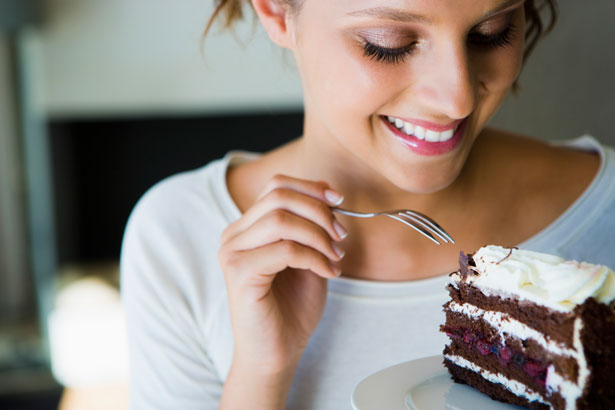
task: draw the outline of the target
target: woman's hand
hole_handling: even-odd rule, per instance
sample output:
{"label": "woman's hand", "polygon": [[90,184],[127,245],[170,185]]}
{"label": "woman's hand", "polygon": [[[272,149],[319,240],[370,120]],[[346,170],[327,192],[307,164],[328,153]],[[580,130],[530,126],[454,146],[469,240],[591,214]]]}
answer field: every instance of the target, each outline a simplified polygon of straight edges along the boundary
{"label": "woman's hand", "polygon": [[[223,233],[219,259],[226,280],[235,345],[233,363],[227,383],[233,380],[245,382],[258,376],[264,385],[258,386],[264,390],[271,388],[272,401],[253,408],[282,407],[296,366],[323,313],[326,299],[327,279],[336,277],[341,273],[337,264],[344,255],[336,243],[345,237],[346,231],[336,220],[330,208],[342,203],[342,196],[328,187],[327,183],[302,180],[285,176],[276,176],[270,182],[263,193],[241,218],[229,226]],[[223,404],[229,395],[226,384]]]}

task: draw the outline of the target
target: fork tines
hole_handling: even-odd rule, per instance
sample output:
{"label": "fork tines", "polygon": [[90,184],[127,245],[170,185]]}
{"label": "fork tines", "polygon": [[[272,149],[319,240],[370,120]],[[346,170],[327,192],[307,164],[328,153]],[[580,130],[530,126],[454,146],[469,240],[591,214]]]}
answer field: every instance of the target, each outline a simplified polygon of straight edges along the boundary
{"label": "fork tines", "polygon": [[431,234],[435,234],[443,243],[454,243],[454,241],[450,235],[438,224],[433,220],[427,216],[419,212],[415,211],[405,210],[406,211],[399,212],[395,215],[389,214],[389,216],[413,228],[440,246],[440,242]]}

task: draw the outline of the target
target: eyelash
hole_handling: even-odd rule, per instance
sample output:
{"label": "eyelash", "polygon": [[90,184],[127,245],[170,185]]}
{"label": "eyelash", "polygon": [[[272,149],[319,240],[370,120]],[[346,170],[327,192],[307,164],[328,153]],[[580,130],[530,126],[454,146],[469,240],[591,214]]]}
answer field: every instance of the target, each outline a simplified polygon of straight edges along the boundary
{"label": "eyelash", "polygon": [[387,48],[376,45],[367,41],[366,40],[363,46],[365,56],[380,62],[395,64],[396,63],[404,62],[406,57],[412,54],[416,48],[416,43],[414,42],[406,46],[399,48]]}
{"label": "eyelash", "polygon": [[[392,64],[404,62],[407,57],[414,53],[417,43],[415,42],[403,47],[397,48],[389,48],[378,46],[365,40],[363,47],[365,56],[379,62],[383,62],[388,64]],[[479,34],[470,34],[468,38],[474,46],[486,49],[490,49],[507,46],[511,44],[513,27],[510,23],[505,30],[497,34],[488,36]]]}
{"label": "eyelash", "polygon": [[471,34],[468,38],[474,43],[472,44],[478,47],[489,48],[504,47],[510,45],[511,43],[513,28],[511,23],[503,31],[497,34],[493,35],[489,35]]}

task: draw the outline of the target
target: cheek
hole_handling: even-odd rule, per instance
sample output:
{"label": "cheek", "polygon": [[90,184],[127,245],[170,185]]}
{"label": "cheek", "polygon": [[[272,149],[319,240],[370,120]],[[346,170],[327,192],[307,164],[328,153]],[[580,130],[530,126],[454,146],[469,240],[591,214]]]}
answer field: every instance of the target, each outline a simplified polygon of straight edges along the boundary
{"label": "cheek", "polygon": [[517,78],[521,69],[523,47],[511,46],[497,51],[493,51],[487,55],[482,56],[476,60],[477,71],[479,72],[479,80],[485,90],[490,93],[507,92]]}
{"label": "cheek", "polygon": [[352,121],[356,126],[360,123],[367,123],[370,115],[377,111],[389,98],[389,82],[383,79],[383,71],[376,63],[365,58],[360,45],[355,40],[342,35],[338,32],[328,32],[323,29],[310,33],[302,46],[302,69],[305,85],[304,90],[307,102],[320,111],[321,115],[332,117],[332,121],[340,123],[340,116],[352,115]]}
{"label": "cheek", "polygon": [[[476,69],[479,74],[479,80],[488,93],[492,93],[507,92],[518,77],[522,67],[524,46],[523,30],[518,28],[510,44],[485,53],[477,53],[474,59]],[[517,27],[523,27],[523,21],[521,18],[515,26]]]}

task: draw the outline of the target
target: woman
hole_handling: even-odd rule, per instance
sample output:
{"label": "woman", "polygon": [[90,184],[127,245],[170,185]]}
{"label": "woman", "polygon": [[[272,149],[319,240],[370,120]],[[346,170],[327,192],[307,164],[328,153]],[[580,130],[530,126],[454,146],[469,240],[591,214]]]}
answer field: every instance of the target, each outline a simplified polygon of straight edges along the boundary
{"label": "woman", "polygon": [[[513,245],[614,266],[615,260],[603,240],[614,230],[615,154],[588,137],[560,147],[485,126],[516,81],[525,53],[541,32],[536,0],[408,1],[252,0],[252,6],[273,43],[292,51],[301,77],[306,104],[303,136],[263,156],[236,152],[199,170],[169,178],[148,192],[135,209],[128,225],[122,255],[123,287],[131,342],[133,407],[138,408],[212,409],[347,409],[353,386],[370,373],[398,362],[441,353],[445,338],[438,333],[447,274],[456,269],[459,250],[472,251],[487,243]],[[360,212],[401,208],[416,209],[434,218],[455,238],[455,245],[436,246],[397,222],[382,219],[358,220],[336,215],[330,208],[342,205]],[[241,12],[241,0],[224,0],[217,11],[226,11],[229,25]]]}

